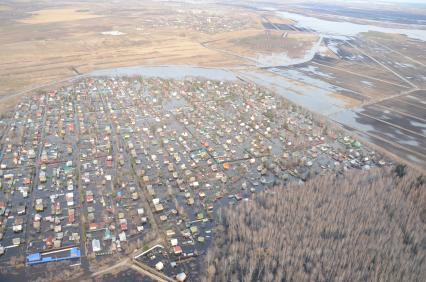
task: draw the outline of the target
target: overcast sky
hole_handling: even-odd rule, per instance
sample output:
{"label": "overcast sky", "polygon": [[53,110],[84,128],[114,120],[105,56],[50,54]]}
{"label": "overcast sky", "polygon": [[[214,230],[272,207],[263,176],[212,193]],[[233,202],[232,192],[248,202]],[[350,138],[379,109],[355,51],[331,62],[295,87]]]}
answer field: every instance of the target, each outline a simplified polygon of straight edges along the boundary
{"label": "overcast sky", "polygon": [[362,2],[379,3],[426,3],[426,0],[341,0],[339,1],[352,2]]}

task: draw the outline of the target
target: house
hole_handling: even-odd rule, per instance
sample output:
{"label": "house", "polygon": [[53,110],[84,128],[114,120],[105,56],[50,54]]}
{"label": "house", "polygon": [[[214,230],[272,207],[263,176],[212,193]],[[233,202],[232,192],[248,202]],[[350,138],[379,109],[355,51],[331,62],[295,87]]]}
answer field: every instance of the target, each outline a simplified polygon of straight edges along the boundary
{"label": "house", "polygon": [[116,199],[118,200],[116,201],[121,201],[123,197],[123,195],[122,191],[118,191],[117,194]]}
{"label": "house", "polygon": [[94,196],[92,191],[87,191],[86,194],[86,202],[88,203],[92,203],[94,199]]}
{"label": "house", "polygon": [[137,211],[138,215],[144,215],[144,209],[142,208],[138,208]]}
{"label": "house", "polygon": [[58,215],[62,214],[62,211],[61,206],[59,201],[57,202],[55,202],[52,206],[52,213],[56,215]]}
{"label": "house", "polygon": [[97,239],[93,239],[92,242],[92,248],[93,252],[99,252],[103,249],[101,249],[100,241]]}
{"label": "house", "polygon": [[73,191],[74,187],[73,182],[72,180],[69,180],[67,184],[67,190],[69,191]]}
{"label": "house", "polygon": [[0,201],[0,216],[4,214],[6,209],[6,203],[4,201]]}
{"label": "house", "polygon": [[131,195],[132,200],[138,200],[139,198],[139,194],[137,192],[133,192]]}
{"label": "house", "polygon": [[112,234],[111,232],[107,227],[104,232],[103,239],[104,240],[111,240],[112,238]]}
{"label": "house", "polygon": [[46,174],[44,171],[40,171],[39,175],[39,179],[40,183],[45,183],[47,181]]}
{"label": "house", "polygon": [[189,205],[193,205],[194,203],[194,199],[191,197],[190,196],[187,200],[187,204]]}
{"label": "house", "polygon": [[212,203],[208,203],[207,206],[207,210],[209,211],[213,210],[214,206]]}
{"label": "house", "polygon": [[68,209],[68,222],[69,224],[73,224],[75,221],[75,210],[73,209]]}
{"label": "house", "polygon": [[44,208],[43,201],[42,199],[36,199],[35,210],[38,212],[43,212]]}
{"label": "house", "polygon": [[22,223],[23,225],[23,218],[19,217],[16,217],[12,228],[15,233],[22,232],[23,228]]}
{"label": "house", "polygon": [[190,229],[191,234],[193,235],[198,234],[198,227],[196,226],[191,226]]}
{"label": "house", "polygon": [[33,224],[33,228],[37,231],[35,232],[40,232],[41,226],[41,222],[39,221],[34,221]]}
{"label": "house", "polygon": [[155,210],[156,212],[160,212],[164,210],[164,208],[162,204],[156,204],[155,206]]}
{"label": "house", "polygon": [[28,158],[31,159],[35,159],[36,155],[35,151],[33,150],[35,149],[30,149],[28,152]]}
{"label": "house", "polygon": [[113,164],[112,160],[108,160],[107,159],[106,164],[108,168],[112,168]]}
{"label": "house", "polygon": [[128,227],[127,222],[127,220],[125,219],[120,219],[120,230],[122,231],[126,231]]}
{"label": "house", "polygon": [[89,230],[91,231],[95,231],[97,228],[97,224],[95,223],[90,223],[89,226]]}
{"label": "house", "polygon": [[46,253],[34,253],[27,256],[26,261],[27,265],[29,265],[43,263],[72,259],[77,259],[81,256],[79,248],[74,247],[70,249],[69,249],[66,254],[58,256],[52,255]]}
{"label": "house", "polygon": [[128,241],[127,240],[125,232],[121,232],[120,234],[119,232],[119,240],[122,242]]}
{"label": "house", "polygon": [[50,236],[49,237],[45,239],[45,244],[47,248],[49,248],[53,247],[53,238],[54,237]]}
{"label": "house", "polygon": [[60,248],[61,246],[61,240],[56,239],[56,240],[53,241],[53,247],[56,248]]}
{"label": "house", "polygon": [[12,182],[14,178],[14,174],[5,174],[4,176],[4,180],[7,182]]}
{"label": "house", "polygon": [[74,202],[73,200],[74,194],[71,192],[70,192],[66,194],[66,198],[67,204],[68,207],[73,206],[74,206]]}
{"label": "house", "polygon": [[178,282],[182,282],[186,280],[187,276],[183,271],[182,273],[180,273],[176,275],[176,279]]}
{"label": "house", "polygon": [[14,238],[13,237],[12,242],[14,246],[19,246],[21,242],[21,240],[18,236],[18,238]]}
{"label": "house", "polygon": [[161,261],[159,262],[155,265],[155,268],[159,271],[161,271],[164,267],[164,265]]}
{"label": "house", "polygon": [[21,205],[17,207],[17,214],[20,215],[24,215],[26,212],[26,205],[24,204],[25,205]]}
{"label": "house", "polygon": [[182,248],[178,245],[177,245],[173,247],[174,253],[176,255],[178,255],[182,253]]}

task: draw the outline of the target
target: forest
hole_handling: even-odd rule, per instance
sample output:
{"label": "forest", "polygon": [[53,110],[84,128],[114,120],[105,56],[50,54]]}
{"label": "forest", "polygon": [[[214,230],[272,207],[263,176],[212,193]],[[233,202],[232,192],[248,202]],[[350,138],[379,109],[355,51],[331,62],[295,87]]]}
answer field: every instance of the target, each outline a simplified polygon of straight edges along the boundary
{"label": "forest", "polygon": [[278,187],[255,196],[238,206],[221,210],[217,218],[220,222],[213,245],[208,252],[205,262],[207,271],[204,281],[423,281],[426,276],[426,178],[422,175],[398,165],[397,169],[377,169],[369,171],[354,171],[341,175],[332,175],[318,177],[304,183],[295,183],[282,187]]}

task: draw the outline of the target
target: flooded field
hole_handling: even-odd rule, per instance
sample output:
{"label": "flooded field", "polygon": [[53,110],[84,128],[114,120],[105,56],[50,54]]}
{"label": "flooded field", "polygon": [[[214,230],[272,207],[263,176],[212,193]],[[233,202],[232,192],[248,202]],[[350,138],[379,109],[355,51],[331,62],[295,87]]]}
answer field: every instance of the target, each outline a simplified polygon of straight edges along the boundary
{"label": "flooded field", "polygon": [[[323,4],[310,3],[308,4],[297,4],[293,6],[297,7],[306,8],[312,11],[323,13],[327,15],[333,15],[366,19],[377,21],[401,23],[405,24],[422,25],[426,25],[426,16],[421,13],[417,13],[402,11],[383,10],[383,11],[363,9],[352,7],[346,7],[336,4]],[[418,8],[422,7],[420,3]]]}
{"label": "flooded field", "polygon": [[417,29],[413,25],[413,29],[389,28],[379,26],[364,24],[359,24],[351,22],[345,21],[331,21],[303,15],[294,13],[280,11],[277,13],[285,18],[291,19],[297,22],[296,26],[307,28],[314,30],[325,35],[351,36],[355,36],[361,33],[374,31],[375,32],[380,32],[390,34],[402,34],[408,36],[409,38],[421,40],[426,42],[426,30]]}
{"label": "flooded field", "polygon": [[412,93],[369,105],[359,108],[338,113],[331,116],[332,119],[350,128],[360,132],[375,144],[381,147],[402,159],[413,163],[422,169],[426,169],[426,113],[426,91],[414,91]]}

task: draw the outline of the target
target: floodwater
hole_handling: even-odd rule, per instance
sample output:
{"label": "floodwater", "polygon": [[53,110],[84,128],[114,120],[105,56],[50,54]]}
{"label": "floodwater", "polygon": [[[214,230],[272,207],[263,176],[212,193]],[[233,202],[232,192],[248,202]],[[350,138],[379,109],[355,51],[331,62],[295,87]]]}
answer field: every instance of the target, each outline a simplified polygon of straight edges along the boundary
{"label": "floodwater", "polygon": [[[368,108],[357,108],[357,109],[342,111],[334,114],[330,116],[331,119],[341,124],[350,130],[356,132],[365,139],[386,150],[403,159],[410,161],[414,164],[422,168],[426,168],[425,150],[426,146],[425,142],[418,132],[422,132],[424,124],[421,124],[422,127],[418,128],[410,128],[410,132],[404,129],[410,125],[411,125],[410,121],[406,119],[402,120],[398,120],[396,116],[391,113],[381,116],[373,112],[368,112]],[[392,123],[390,124],[382,122],[378,120],[361,115],[364,112]],[[404,122],[400,126],[405,126],[400,128],[392,126],[394,122],[399,126],[398,122]],[[388,118],[392,115],[392,119]]]}
{"label": "floodwater", "polygon": [[[329,84],[325,83],[326,87],[322,89],[316,85],[304,85],[304,87],[296,80],[281,76],[286,72],[281,69],[273,68],[278,76],[274,77],[267,74],[272,70],[264,70],[259,72],[245,71],[244,70],[194,66],[190,65],[137,65],[135,66],[122,67],[98,70],[74,77],[70,81],[79,79],[84,77],[119,76],[136,76],[157,77],[173,79],[183,79],[191,77],[200,77],[205,79],[231,81],[237,80],[240,78],[263,86],[273,91],[293,102],[313,111],[326,115],[334,113],[347,108],[349,104],[344,100],[329,94],[336,91],[336,87],[333,87]],[[169,105],[173,108],[177,105]]]}
{"label": "floodwater", "polygon": [[187,77],[202,77],[214,80],[236,80],[237,78],[232,72],[224,69],[214,68],[200,67],[188,65],[161,65],[157,66],[139,65],[140,66],[121,67],[94,71],[87,74],[89,76],[131,76],[138,75],[150,77],[157,77],[177,79],[183,79]]}
{"label": "floodwater", "polygon": [[302,57],[296,58],[290,58],[286,53],[268,54],[259,54],[254,60],[258,62],[258,66],[264,67],[279,66],[290,66],[305,63],[311,61],[319,50],[322,42],[322,36],[321,35],[319,39],[313,45],[310,49],[306,51]]}
{"label": "floodwater", "polygon": [[[324,88],[318,87],[318,85],[310,84],[303,84],[298,81],[296,77],[287,77],[283,74],[288,74],[288,70],[273,69],[275,74],[276,75],[270,75],[266,72],[260,72],[248,71],[239,73],[241,77],[245,79],[272,90],[281,96],[292,102],[310,110],[325,115],[329,115],[345,109],[350,105],[343,96],[339,99],[336,95],[336,91],[328,84],[324,82]],[[315,82],[320,82],[319,80],[315,80]]]}
{"label": "floodwater", "polygon": [[412,29],[390,28],[372,25],[366,25],[349,22],[331,21],[289,12],[283,12],[281,11],[277,13],[284,17],[297,21],[296,27],[310,28],[324,35],[345,36],[355,36],[360,33],[372,31],[385,33],[396,34],[400,34],[408,36],[409,38],[416,39],[423,41],[426,41],[426,30],[418,29]]}

